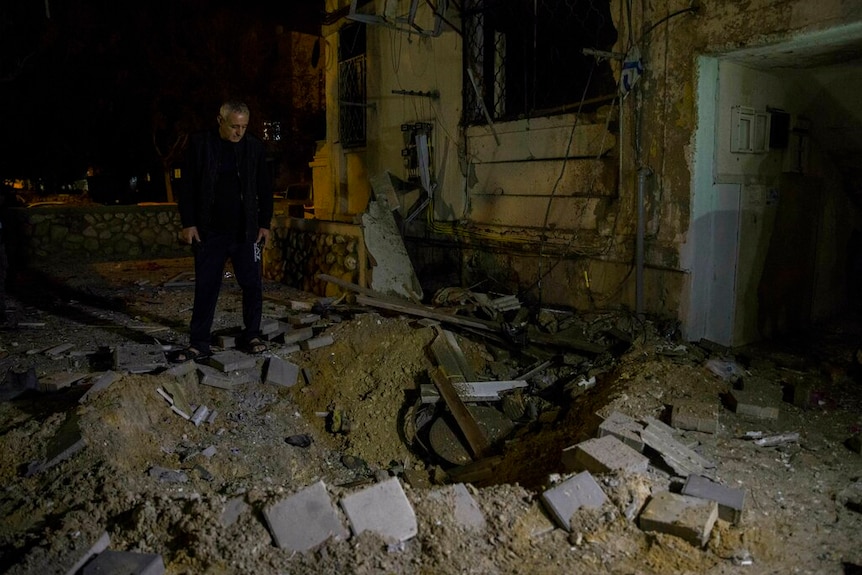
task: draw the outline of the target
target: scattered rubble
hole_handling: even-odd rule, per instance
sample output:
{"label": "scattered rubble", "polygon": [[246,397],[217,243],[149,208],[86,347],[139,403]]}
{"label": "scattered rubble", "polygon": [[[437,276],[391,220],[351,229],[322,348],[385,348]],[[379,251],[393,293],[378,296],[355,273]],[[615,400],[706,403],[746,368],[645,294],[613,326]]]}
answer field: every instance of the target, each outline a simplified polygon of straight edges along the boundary
{"label": "scattered rubble", "polygon": [[[396,300],[340,282],[347,295],[322,300],[269,288],[265,322],[270,350],[259,356],[245,354],[230,344],[241,311],[229,301],[220,314],[221,349],[205,361],[170,364],[164,355],[180,343],[191,294],[171,268],[161,278],[141,278],[138,267],[125,281],[134,295],[120,311],[76,300],[73,320],[42,303],[20,303],[19,314],[51,326],[3,331],[0,443],[4,450],[0,559],[8,573],[94,573],[120,566],[150,573],[481,572],[731,573],[737,567],[773,572],[834,573],[861,563],[858,447],[862,393],[856,374],[821,373],[819,364],[756,349],[728,350],[707,342],[680,343],[651,330],[650,323],[621,313],[587,314],[527,309],[516,297],[451,290],[438,294],[440,308]],[[98,316],[123,328],[81,328],[80,318]],[[154,340],[151,325],[170,326]],[[844,353],[834,342],[831,359]]]}

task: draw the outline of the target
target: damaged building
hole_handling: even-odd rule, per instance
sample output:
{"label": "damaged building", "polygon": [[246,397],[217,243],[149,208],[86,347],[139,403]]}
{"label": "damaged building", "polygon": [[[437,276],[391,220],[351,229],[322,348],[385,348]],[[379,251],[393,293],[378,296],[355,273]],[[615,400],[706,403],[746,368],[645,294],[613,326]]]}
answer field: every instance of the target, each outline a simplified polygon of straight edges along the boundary
{"label": "damaged building", "polygon": [[[186,338],[195,283],[188,247],[175,241],[180,224],[175,204],[18,207],[7,211],[12,253],[21,263],[0,337],[0,480],[0,572],[13,574],[598,573],[631,574],[862,573],[862,354],[857,291],[862,281],[858,90],[862,65],[862,3],[857,1],[381,0],[324,0],[319,32],[282,36],[298,55],[280,78],[301,96],[325,109],[326,130],[306,160],[311,182],[278,180],[272,233],[262,255],[264,353],[237,349],[243,305],[229,269],[213,327],[213,355],[182,362],[168,360]],[[281,125],[267,117],[265,138],[272,149]]]}

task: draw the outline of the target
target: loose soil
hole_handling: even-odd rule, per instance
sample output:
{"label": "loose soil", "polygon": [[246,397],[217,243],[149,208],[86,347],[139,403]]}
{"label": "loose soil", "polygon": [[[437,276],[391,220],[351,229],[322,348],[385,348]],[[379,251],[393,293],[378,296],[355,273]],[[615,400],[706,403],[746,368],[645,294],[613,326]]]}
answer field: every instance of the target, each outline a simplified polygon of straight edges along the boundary
{"label": "loose soil", "polygon": [[[304,352],[273,340],[267,353],[255,357],[254,380],[229,390],[200,384],[194,372],[177,378],[160,368],[138,374],[121,370],[113,385],[80,401],[97,375],[113,369],[113,349],[126,344],[182,345],[187,337],[193,287],[169,284],[192,268],[190,259],[60,265],[19,272],[13,284],[11,324],[0,332],[0,447],[0,517],[0,573],[63,573],[107,531],[111,549],[161,554],[169,574],[440,573],[512,574],[607,573],[620,574],[859,573],[862,562],[862,458],[848,441],[862,430],[862,390],[858,352],[861,330],[851,321],[813,328],[796,341],[735,350],[731,353],[675,340],[672,328],[619,313],[576,315],[557,311],[540,322],[547,331],[575,326],[586,340],[607,344],[611,351],[597,355],[517,347],[506,338],[351,304],[349,297],[333,302],[268,282],[264,318],[285,320],[302,313],[293,308],[317,304],[316,335],[332,337],[331,344]],[[541,502],[541,492],[567,475],[561,465],[561,450],[596,435],[599,423],[613,412],[667,421],[668,409],[685,401],[705,403],[719,414],[716,432],[682,431],[679,440],[716,464],[716,480],[746,493],[742,519],[736,524],[719,519],[702,549],[672,535],[642,532],[637,517],[653,493],[680,490],[683,480],[655,456],[646,474],[595,474],[609,501],[601,508],[576,511],[569,532],[555,524]],[[528,379],[529,387],[499,403],[484,405],[512,415],[513,432],[495,442],[486,472],[465,482],[485,521],[467,524],[453,513],[453,483],[467,476],[438,453],[426,430],[446,411],[420,402],[420,392],[436,362],[428,348],[443,328],[452,332],[470,367],[481,380],[511,380],[550,359],[549,366]],[[308,553],[292,553],[275,546],[262,512],[268,506],[322,479],[333,501],[390,476],[398,476],[418,520],[418,535],[402,543],[388,542],[369,532],[331,541]],[[756,378],[767,384],[781,397],[777,419],[738,414],[725,401],[735,384]],[[240,325],[240,295],[228,271],[214,329],[224,333]],[[157,389],[165,389],[216,412],[215,419],[197,426],[172,411]],[[260,381],[272,355],[301,367],[298,383],[288,388]],[[57,374],[84,374],[74,385],[58,391],[19,390],[29,371],[40,383]],[[747,435],[799,433],[798,440],[760,448]],[[64,460],[39,468],[77,434],[86,446]],[[607,334],[630,334],[631,343]]]}

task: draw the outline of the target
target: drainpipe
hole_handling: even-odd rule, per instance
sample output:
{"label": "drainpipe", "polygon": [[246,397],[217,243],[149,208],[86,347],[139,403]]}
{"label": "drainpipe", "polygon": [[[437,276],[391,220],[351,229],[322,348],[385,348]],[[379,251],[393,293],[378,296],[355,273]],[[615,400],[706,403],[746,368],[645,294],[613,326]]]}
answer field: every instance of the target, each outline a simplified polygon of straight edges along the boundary
{"label": "drainpipe", "polygon": [[653,173],[648,167],[641,167],[638,171],[637,210],[636,260],[636,314],[639,318],[643,316],[643,300],[644,282],[643,278],[644,266],[644,247],[645,225],[645,193],[647,178]]}

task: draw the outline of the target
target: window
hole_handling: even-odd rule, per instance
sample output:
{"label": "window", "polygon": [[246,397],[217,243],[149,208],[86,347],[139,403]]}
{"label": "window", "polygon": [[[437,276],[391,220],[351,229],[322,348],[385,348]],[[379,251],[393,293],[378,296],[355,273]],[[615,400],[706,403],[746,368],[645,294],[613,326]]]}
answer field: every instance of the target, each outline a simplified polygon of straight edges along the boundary
{"label": "window", "polygon": [[339,44],[338,48],[339,64],[338,72],[339,92],[339,135],[341,143],[344,148],[364,146],[366,142],[366,35],[365,24],[353,23],[343,26],[339,32]]}
{"label": "window", "polygon": [[576,110],[583,99],[586,104],[581,110],[588,111],[597,104],[603,104],[616,93],[616,85],[609,62],[582,53],[584,48],[610,52],[618,36],[610,16],[610,0],[464,0],[463,22],[464,36],[464,120],[466,124],[484,123],[486,110],[492,120],[508,120],[526,117],[544,116]]}

